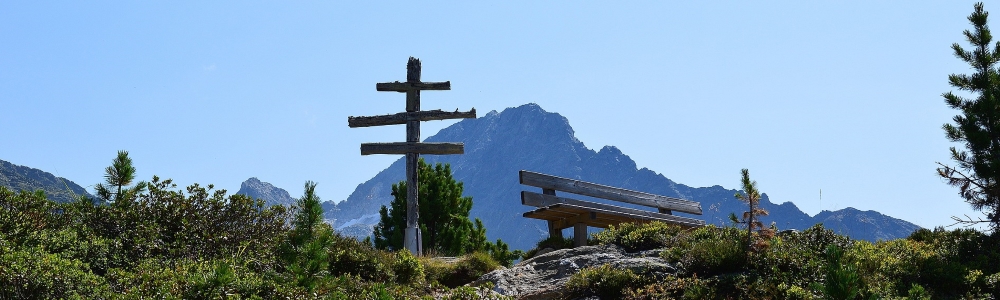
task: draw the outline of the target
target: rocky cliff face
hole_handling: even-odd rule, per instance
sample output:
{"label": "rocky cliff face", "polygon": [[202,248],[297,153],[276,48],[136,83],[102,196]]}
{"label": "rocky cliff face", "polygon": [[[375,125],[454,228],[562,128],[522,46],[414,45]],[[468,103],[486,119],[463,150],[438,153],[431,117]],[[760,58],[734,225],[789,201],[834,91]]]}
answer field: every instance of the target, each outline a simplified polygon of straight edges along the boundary
{"label": "rocky cliff face", "polygon": [[240,190],[235,194],[240,194],[263,200],[264,200],[266,205],[281,205],[290,206],[296,203],[297,199],[291,197],[286,190],[276,187],[269,183],[260,181],[257,177],[252,177],[242,183]]}
{"label": "rocky cliff face", "polygon": [[[469,215],[482,219],[490,239],[500,238],[516,249],[528,249],[548,234],[544,221],[523,218],[522,214],[532,208],[520,204],[519,191],[536,189],[518,184],[518,170],[527,170],[701,202],[704,212],[702,216],[689,216],[703,219],[712,224],[729,225],[728,213],[745,211],[745,205],[732,197],[736,191],[718,186],[695,188],[677,183],[649,169],[639,168],[633,160],[613,146],[606,146],[596,152],[574,137],[574,132],[567,119],[559,114],[546,111],[536,104],[528,104],[499,112],[493,111],[479,118],[463,120],[426,139],[427,142],[465,142],[465,155],[423,156],[428,163],[450,163],[455,179],[464,182],[464,195],[473,197],[474,205]],[[363,183],[344,201],[328,212],[338,230],[358,236],[370,234],[379,207],[391,202],[390,185],[405,179],[403,159],[399,159],[373,178]],[[873,212],[865,215],[864,222],[844,222],[841,230],[833,226],[827,227],[857,238],[903,238],[918,227],[910,223]],[[761,219],[767,224],[774,222],[781,229],[795,228],[804,229],[831,218],[825,215],[812,217],[800,211],[793,203],[772,204],[765,193],[761,202],[762,207],[770,211],[770,216]],[[843,214],[842,220],[857,220],[838,210],[830,215]],[[882,232],[878,235],[867,235],[872,231]],[[876,230],[871,226],[886,226]]]}
{"label": "rocky cliff face", "polygon": [[85,196],[93,198],[84,188],[71,181],[41,170],[24,166],[16,165],[6,161],[0,160],[0,185],[15,191],[30,191],[43,190],[48,198],[57,202],[63,203],[72,201],[79,196]]}

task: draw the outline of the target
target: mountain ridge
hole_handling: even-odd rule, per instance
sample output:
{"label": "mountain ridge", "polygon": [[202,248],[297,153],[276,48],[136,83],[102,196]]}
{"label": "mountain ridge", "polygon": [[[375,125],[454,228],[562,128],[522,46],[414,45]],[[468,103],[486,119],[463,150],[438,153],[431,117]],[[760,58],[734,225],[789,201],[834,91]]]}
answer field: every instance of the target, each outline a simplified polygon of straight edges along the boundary
{"label": "mountain ridge", "polygon": [[0,159],[0,185],[8,188],[14,191],[27,191],[32,192],[38,190],[43,190],[48,198],[57,202],[64,203],[73,201],[80,196],[94,197],[90,194],[84,188],[72,181],[35,168],[14,164]]}
{"label": "mountain ridge", "polygon": [[[729,225],[728,213],[745,211],[744,204],[733,198],[736,189],[726,189],[719,185],[695,188],[674,182],[662,174],[640,167],[617,147],[605,146],[596,151],[587,147],[577,139],[568,119],[558,113],[548,112],[535,103],[505,109],[501,112],[492,111],[480,118],[462,120],[427,138],[425,142],[464,142],[466,154],[445,156],[421,156],[429,163],[450,163],[455,179],[464,182],[464,195],[473,197],[474,204],[470,216],[482,219],[490,239],[501,238],[515,249],[528,249],[548,234],[544,221],[523,218],[521,214],[533,208],[520,205],[520,190],[536,190],[519,184],[517,174],[522,169],[601,184],[696,201],[702,204],[704,215],[681,215],[703,219],[710,224]],[[873,211],[844,210],[826,215],[809,216],[791,202],[773,204],[765,192],[760,205],[772,214],[762,219],[767,224],[773,221],[780,228],[806,229],[818,221],[837,222],[843,233],[859,239],[888,239],[904,237],[920,226]],[[358,185],[354,192],[328,212],[337,228],[349,227],[352,235],[363,236],[370,232],[370,223],[360,221],[363,217],[368,218],[391,201],[390,186],[404,179],[404,163],[401,157],[374,177]],[[879,229],[871,226],[888,226]]]}

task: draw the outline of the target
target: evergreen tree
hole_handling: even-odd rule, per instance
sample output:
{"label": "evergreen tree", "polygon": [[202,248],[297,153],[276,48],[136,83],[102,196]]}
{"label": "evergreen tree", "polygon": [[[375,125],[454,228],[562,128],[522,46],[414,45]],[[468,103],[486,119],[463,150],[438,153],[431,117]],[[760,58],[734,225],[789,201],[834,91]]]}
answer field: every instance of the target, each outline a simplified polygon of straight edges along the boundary
{"label": "evergreen tree", "polygon": [[[437,163],[433,168],[421,159],[418,166],[419,194],[418,200],[420,209],[419,223],[424,247],[443,255],[454,256],[478,251],[489,252],[496,261],[509,266],[520,255],[520,251],[509,251],[508,246],[499,239],[494,243],[486,240],[486,231],[480,219],[469,220],[469,213],[473,203],[471,197],[462,197],[463,184],[453,179],[450,165]],[[403,248],[403,233],[406,225],[406,182],[402,181],[392,186],[392,194],[394,198],[389,207],[382,206],[380,210],[380,223],[375,227],[374,242],[375,246],[380,249],[398,250]]]}
{"label": "evergreen tree", "polygon": [[987,22],[988,13],[984,10],[982,3],[977,3],[972,14],[968,18],[974,28],[963,32],[966,39],[974,48],[969,52],[957,43],[952,45],[954,55],[971,66],[974,71],[972,75],[962,74],[952,74],[948,76],[949,83],[954,87],[972,94],[974,98],[968,98],[948,92],[943,94],[946,105],[963,113],[952,118],[954,122],[942,125],[949,141],[962,143],[966,149],[960,151],[955,147],[950,148],[951,157],[958,165],[952,166],[939,163],[938,174],[952,185],[960,188],[960,194],[975,210],[984,211],[987,219],[974,220],[970,217],[963,219],[953,217],[957,222],[970,224],[989,223],[994,232],[1000,228],[1000,171],[1000,93],[1000,75],[996,66],[1000,58],[1000,42],[994,43]]}
{"label": "evergreen tree", "polygon": [[757,187],[757,183],[749,178],[749,173],[748,169],[741,169],[741,184],[743,191],[735,193],[735,198],[748,204],[748,211],[743,212],[742,217],[739,221],[734,213],[729,214],[732,222],[746,225],[747,229],[747,240],[745,244],[747,256],[751,250],[767,245],[765,240],[753,238],[754,229],[761,231],[765,236],[770,236],[771,231],[765,228],[758,218],[761,216],[767,216],[769,212],[759,207],[760,197],[760,193]]}
{"label": "evergreen tree", "polygon": [[289,269],[294,276],[297,284],[304,287],[308,290],[314,290],[318,280],[325,275],[328,261],[328,248],[333,239],[332,227],[323,222],[321,205],[319,197],[315,193],[316,182],[306,181],[304,194],[297,203],[298,209],[292,221],[293,228],[288,232],[288,242],[284,244],[283,255]]}
{"label": "evergreen tree", "polygon": [[132,160],[128,156],[128,151],[120,150],[112,165],[107,167],[105,171],[105,184],[97,184],[95,188],[98,197],[105,202],[117,202],[123,200],[134,200],[146,187],[146,183],[142,181],[131,187],[129,187],[134,179],[136,170],[132,165]]}

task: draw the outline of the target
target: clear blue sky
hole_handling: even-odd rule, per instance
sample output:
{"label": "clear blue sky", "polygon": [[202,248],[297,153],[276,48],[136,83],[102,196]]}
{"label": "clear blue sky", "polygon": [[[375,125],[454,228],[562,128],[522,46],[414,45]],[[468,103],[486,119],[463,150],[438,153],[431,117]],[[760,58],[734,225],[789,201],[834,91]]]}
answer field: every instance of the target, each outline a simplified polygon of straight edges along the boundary
{"label": "clear blue sky", "polygon": [[[685,185],[737,187],[740,168],[746,168],[775,203],[791,201],[810,214],[847,207],[875,210],[928,227],[950,224],[951,215],[981,216],[935,175],[936,162],[950,162],[941,125],[958,112],[947,109],[940,95],[953,89],[947,85],[946,75],[971,71],[950,53],[950,44],[962,41],[973,1],[820,3],[806,1],[675,4],[664,1],[621,3],[567,2],[372,3],[219,1],[204,2],[142,1],[135,3],[1,1],[0,10],[0,159],[52,172],[92,189],[119,149],[129,150],[142,180],[157,174],[185,185],[196,182],[236,191],[244,180],[254,176],[300,195],[305,180],[318,181],[318,193],[326,200],[343,200],[358,185],[389,165],[397,156],[359,156],[359,143],[403,141],[404,126],[349,129],[346,117],[395,113],[405,107],[402,94],[375,92],[374,83],[405,79],[405,61],[410,55],[422,59],[425,81],[452,81],[452,91],[424,92],[424,109],[477,109],[481,114],[531,102],[568,117],[579,139],[592,149],[614,144],[638,163]],[[424,138],[455,121],[437,121],[423,124]],[[986,3],[986,9],[997,12],[991,24],[999,24],[1000,4]]]}

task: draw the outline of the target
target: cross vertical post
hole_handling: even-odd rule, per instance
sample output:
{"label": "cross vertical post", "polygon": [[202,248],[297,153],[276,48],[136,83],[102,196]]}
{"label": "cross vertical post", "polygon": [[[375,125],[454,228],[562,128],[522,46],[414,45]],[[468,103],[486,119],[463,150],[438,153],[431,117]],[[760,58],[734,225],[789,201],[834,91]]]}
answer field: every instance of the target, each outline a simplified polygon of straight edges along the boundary
{"label": "cross vertical post", "polygon": [[[405,153],[406,161],[407,195],[407,201],[406,205],[407,209],[406,226],[404,233],[404,247],[408,249],[412,254],[419,255],[423,254],[422,243],[422,238],[419,226],[418,183],[418,169],[419,153],[415,152]],[[416,83],[420,82],[421,70],[421,64],[418,59],[410,57],[407,64],[407,83]],[[416,89],[411,89],[406,92],[406,111],[410,113],[420,111],[420,90]],[[406,124],[406,142],[411,143],[416,143],[420,141],[420,121],[416,120],[408,120]]]}
{"label": "cross vertical post", "polygon": [[405,248],[415,255],[422,255],[423,251],[421,234],[419,228],[418,167],[419,153],[439,155],[464,153],[464,143],[420,143],[420,121],[466,118],[476,118],[476,113],[474,108],[467,112],[445,112],[440,110],[420,111],[420,90],[450,90],[450,81],[444,82],[420,82],[421,72],[421,64],[419,59],[410,57],[407,64],[407,77],[406,82],[389,82],[376,84],[376,91],[390,91],[406,93],[406,107],[405,112],[388,115],[353,117],[348,117],[348,124],[350,128],[402,124],[406,124],[406,142],[400,143],[361,143],[361,155],[380,154],[404,154],[406,158],[407,197],[406,202],[407,216],[403,244]]}

